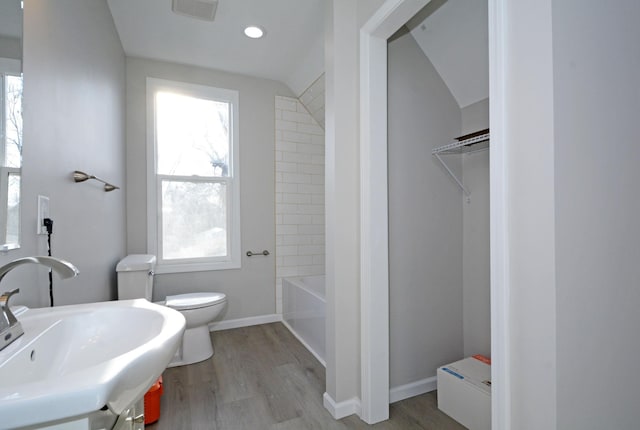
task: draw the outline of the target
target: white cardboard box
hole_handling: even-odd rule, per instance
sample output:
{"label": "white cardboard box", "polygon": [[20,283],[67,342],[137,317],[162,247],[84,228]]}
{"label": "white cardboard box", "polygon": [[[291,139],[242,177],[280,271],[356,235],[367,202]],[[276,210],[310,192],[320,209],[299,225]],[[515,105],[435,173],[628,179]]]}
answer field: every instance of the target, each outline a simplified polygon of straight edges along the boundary
{"label": "white cardboard box", "polygon": [[471,357],[437,368],[438,408],[463,425],[471,430],[491,430],[491,366],[480,359]]}

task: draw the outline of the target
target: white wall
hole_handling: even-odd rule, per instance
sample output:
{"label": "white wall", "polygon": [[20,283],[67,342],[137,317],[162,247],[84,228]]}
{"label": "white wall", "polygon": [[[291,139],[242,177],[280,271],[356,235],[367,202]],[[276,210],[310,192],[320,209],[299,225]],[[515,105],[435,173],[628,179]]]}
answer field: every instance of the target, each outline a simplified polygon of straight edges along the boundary
{"label": "white wall", "polygon": [[359,147],[358,68],[358,30],[382,2],[382,0],[332,0],[327,3],[325,22],[325,85],[326,89],[325,122],[326,164],[325,168],[326,242],[327,317],[326,332],[327,345],[326,370],[326,394],[337,406],[348,413],[355,413],[359,408],[360,386],[360,243],[359,239],[360,219],[359,205],[360,197]]}
{"label": "white wall", "polygon": [[492,46],[491,79],[491,189],[492,341],[492,373],[494,412],[492,424],[498,429],[517,429],[521,430],[556,429],[556,374],[556,299],[554,141],[553,71],[552,56],[551,0],[544,0],[534,3],[515,0],[494,0],[490,9],[490,38],[495,42]]}
{"label": "white wall", "polygon": [[[146,197],[146,77],[151,77],[230,89],[239,90],[240,140],[240,164],[242,252],[242,268],[238,270],[228,270],[157,275],[153,299],[161,299],[169,294],[200,291],[216,291],[225,293],[229,299],[224,319],[234,319],[274,314],[276,310],[274,253],[275,249],[275,180],[274,157],[275,145],[274,96],[279,95],[292,96],[291,91],[284,85],[278,82],[194,67],[136,58],[127,58],[127,252],[132,253],[147,253]],[[245,253],[249,250],[256,252],[268,249],[272,254],[267,257],[246,257]]]}
{"label": "white wall", "polygon": [[325,275],[325,270],[324,159],[324,132],[299,100],[291,97],[275,96],[275,115],[276,133],[275,158],[276,258],[276,313],[282,313],[282,277]]}
{"label": "white wall", "polygon": [[[62,281],[54,274],[55,305],[115,299],[115,265],[125,249],[125,204],[124,189],[105,193],[99,183],[92,181],[75,185],[72,179],[73,170],[83,170],[121,186],[125,186],[124,139],[124,90],[125,58],[106,1],[58,0],[54,2],[41,2],[26,0],[24,12],[24,130],[22,208],[22,248],[0,256],[0,264],[21,256],[46,254],[46,236],[36,236],[36,203],[38,194],[50,197],[50,214],[55,223],[52,241],[53,255],[70,261],[79,267],[80,277]],[[36,307],[49,306],[47,270],[26,266],[11,272],[3,282],[3,291],[20,286],[21,292],[14,302]]]}
{"label": "white wall", "polygon": [[[388,142],[390,319],[390,387],[393,388],[435,376],[437,367],[463,357],[463,210],[459,187],[431,154],[431,149],[448,143],[455,137],[460,135],[461,112],[455,99],[431,63],[409,32],[388,43]],[[461,176],[461,160],[458,155],[447,159],[454,171]]]}
{"label": "white wall", "polygon": [[640,180],[640,147],[637,136],[637,125],[640,118],[640,90],[638,84],[640,27],[636,24],[640,18],[640,3],[635,0],[624,0],[608,3],[553,0],[553,42],[555,153],[555,185],[557,308],[557,429],[638,429],[640,415],[637,399],[640,391],[640,339],[638,335],[640,324],[640,264],[640,230],[638,226],[640,202],[634,195]]}
{"label": "white wall", "polygon": [[[463,279],[464,291],[463,296],[464,356],[476,354],[491,355],[491,314],[490,310],[489,207],[489,150],[480,152],[464,154],[462,158],[462,166],[464,183],[470,194],[469,198],[463,195]],[[489,128],[489,101],[486,99],[462,108],[462,135]]]}

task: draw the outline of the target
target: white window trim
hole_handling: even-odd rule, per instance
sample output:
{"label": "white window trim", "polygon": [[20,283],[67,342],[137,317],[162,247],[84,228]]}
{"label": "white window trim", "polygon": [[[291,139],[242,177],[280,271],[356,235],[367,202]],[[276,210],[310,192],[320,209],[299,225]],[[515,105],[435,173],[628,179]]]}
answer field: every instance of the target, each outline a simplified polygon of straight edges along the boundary
{"label": "white window trim", "polygon": [[[147,251],[159,257],[155,273],[173,273],[233,269],[241,268],[240,197],[239,140],[239,91],[153,78],[147,78]],[[164,89],[196,97],[227,101],[231,103],[231,134],[230,178],[219,181],[229,183],[228,192],[228,218],[230,222],[230,228],[228,234],[230,249],[229,256],[223,259],[218,258],[179,260],[168,262],[162,260],[158,248],[161,227],[159,222],[159,181],[156,173],[157,159],[157,154],[155,142],[155,92]]]}

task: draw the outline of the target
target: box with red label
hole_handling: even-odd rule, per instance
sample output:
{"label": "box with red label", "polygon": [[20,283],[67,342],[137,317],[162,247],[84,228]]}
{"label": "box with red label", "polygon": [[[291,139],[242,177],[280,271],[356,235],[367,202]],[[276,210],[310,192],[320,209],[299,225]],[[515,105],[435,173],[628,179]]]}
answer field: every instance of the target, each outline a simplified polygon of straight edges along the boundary
{"label": "box with red label", "polygon": [[473,356],[441,367],[437,369],[438,408],[457,421],[471,430],[491,430],[491,370],[490,359],[483,356]]}

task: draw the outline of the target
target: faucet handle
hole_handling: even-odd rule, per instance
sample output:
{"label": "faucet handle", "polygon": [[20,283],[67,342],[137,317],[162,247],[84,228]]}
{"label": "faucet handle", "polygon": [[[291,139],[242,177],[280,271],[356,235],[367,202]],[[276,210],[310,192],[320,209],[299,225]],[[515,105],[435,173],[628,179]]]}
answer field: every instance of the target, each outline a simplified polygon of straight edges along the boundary
{"label": "faucet handle", "polygon": [[[15,294],[19,293],[19,288],[11,291],[5,292],[0,295],[0,310],[3,315],[4,319],[9,326],[13,325],[17,323],[17,319],[10,309],[9,304],[9,299]],[[1,325],[5,324],[0,324]]]}
{"label": "faucet handle", "polygon": [[9,299],[15,294],[19,293],[19,288],[3,293],[0,296],[0,307],[8,309],[9,307]]}

